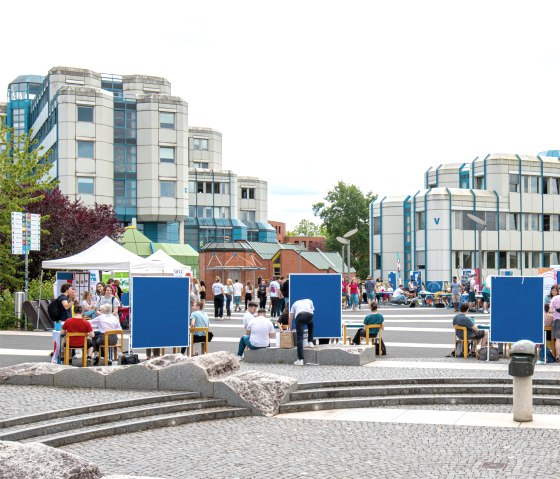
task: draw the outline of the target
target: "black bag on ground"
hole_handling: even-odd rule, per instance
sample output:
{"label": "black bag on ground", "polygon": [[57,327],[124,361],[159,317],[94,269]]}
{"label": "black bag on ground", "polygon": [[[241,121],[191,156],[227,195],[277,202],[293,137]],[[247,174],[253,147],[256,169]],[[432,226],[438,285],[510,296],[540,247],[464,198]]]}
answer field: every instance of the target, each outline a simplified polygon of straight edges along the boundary
{"label": "black bag on ground", "polygon": [[54,299],[48,304],[47,309],[50,319],[54,322],[61,321],[65,310],[63,306],[59,296],[58,298]]}
{"label": "black bag on ground", "polygon": [[140,360],[139,362],[138,354],[128,353],[124,353],[120,358],[120,364],[123,365],[130,365],[139,364]]}
{"label": "black bag on ground", "polygon": [[384,341],[381,339],[376,339],[375,344],[375,354],[378,355],[378,341],[381,341],[381,355],[383,356],[387,354],[386,347]]}
{"label": "black bag on ground", "polygon": [[499,353],[497,348],[493,347],[482,347],[479,351],[478,355],[478,359],[481,360],[487,360],[489,353],[490,359],[489,357],[490,361],[497,361],[499,358]]}

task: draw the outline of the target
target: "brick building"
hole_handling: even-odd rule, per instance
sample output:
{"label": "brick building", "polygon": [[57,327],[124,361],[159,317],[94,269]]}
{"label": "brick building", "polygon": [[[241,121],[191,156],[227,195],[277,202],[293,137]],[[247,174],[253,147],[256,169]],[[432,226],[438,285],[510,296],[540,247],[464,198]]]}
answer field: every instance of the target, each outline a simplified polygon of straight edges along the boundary
{"label": "brick building", "polygon": [[279,243],[296,245],[300,245],[309,251],[325,250],[325,236],[292,236],[287,234],[285,223],[274,221],[267,222],[276,230],[276,238]]}

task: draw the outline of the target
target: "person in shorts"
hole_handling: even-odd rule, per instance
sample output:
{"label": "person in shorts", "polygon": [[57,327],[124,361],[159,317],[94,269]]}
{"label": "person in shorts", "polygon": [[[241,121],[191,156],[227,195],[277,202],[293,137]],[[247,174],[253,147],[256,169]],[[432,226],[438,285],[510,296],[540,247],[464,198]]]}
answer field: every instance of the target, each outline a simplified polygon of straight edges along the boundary
{"label": "person in shorts", "polygon": [[452,303],[454,308],[454,311],[459,312],[459,307],[461,296],[461,286],[459,282],[457,281],[457,277],[453,275],[451,286],[452,299]]}
{"label": "person in shorts", "polygon": [[[453,321],[453,326],[462,326],[467,328],[467,338],[470,340],[481,340],[481,347],[485,347],[487,343],[488,337],[488,330],[479,330],[472,319],[468,318],[465,314],[469,310],[469,306],[466,302],[460,305],[460,313],[454,316]],[[456,333],[458,338],[463,339],[462,335],[464,331],[457,330]]]}

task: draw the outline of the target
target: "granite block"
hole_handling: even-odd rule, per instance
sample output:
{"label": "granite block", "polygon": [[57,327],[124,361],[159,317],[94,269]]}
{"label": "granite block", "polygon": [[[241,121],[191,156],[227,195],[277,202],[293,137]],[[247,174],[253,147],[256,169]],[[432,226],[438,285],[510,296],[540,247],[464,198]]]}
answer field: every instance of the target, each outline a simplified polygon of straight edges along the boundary
{"label": "granite block", "polygon": [[116,369],[105,376],[105,384],[107,389],[124,389],[147,390],[158,390],[158,371],[156,370],[150,369],[141,364],[136,364],[138,365],[122,366]]}
{"label": "granite block", "polygon": [[357,346],[343,347],[336,345],[325,345],[316,347],[317,363],[321,365],[359,366],[375,361],[375,349],[371,346]]}
{"label": "granite block", "polygon": [[214,397],[214,383],[209,379],[205,370],[192,362],[188,362],[170,366],[157,370],[159,390],[182,391],[194,391],[200,393],[202,397]]}
{"label": "granite block", "polygon": [[[293,364],[297,359],[297,349],[295,348],[288,349],[274,348],[265,348],[256,350],[246,349],[244,355],[244,361],[248,363],[275,364]],[[315,349],[308,348],[304,348],[304,363],[310,363],[317,364],[317,355]]]}
{"label": "granite block", "polygon": [[76,368],[70,367],[58,372],[54,376],[54,386],[63,387],[104,388],[105,388],[105,377],[98,373],[87,368]]}

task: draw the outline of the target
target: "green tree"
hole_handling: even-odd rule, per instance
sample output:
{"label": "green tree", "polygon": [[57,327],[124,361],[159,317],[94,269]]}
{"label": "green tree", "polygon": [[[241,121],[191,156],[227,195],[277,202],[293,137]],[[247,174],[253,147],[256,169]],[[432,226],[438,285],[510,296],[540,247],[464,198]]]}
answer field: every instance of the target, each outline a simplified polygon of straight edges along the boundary
{"label": "green tree", "polygon": [[288,236],[311,236],[309,237],[318,236],[323,236],[325,235],[322,227],[319,225],[309,220],[303,219],[294,227],[293,231],[288,232]]}
{"label": "green tree", "polygon": [[370,192],[364,194],[357,186],[339,182],[333,189],[329,191],[323,201],[313,204],[313,215],[320,217],[322,221],[322,225],[326,232],[326,246],[329,251],[340,251],[341,245],[336,238],[357,227],[358,232],[351,237],[351,264],[356,270],[359,277],[364,278],[369,274],[369,230],[368,225],[369,205],[377,196]]}
{"label": "green tree", "polygon": [[53,186],[53,181],[49,176],[50,164],[46,159],[46,154],[35,148],[35,143],[28,134],[14,135],[11,129],[0,125],[0,265],[0,289],[9,289],[13,291],[23,287],[23,256],[11,254],[11,212],[26,212],[32,204],[41,200],[42,196],[39,192]]}

